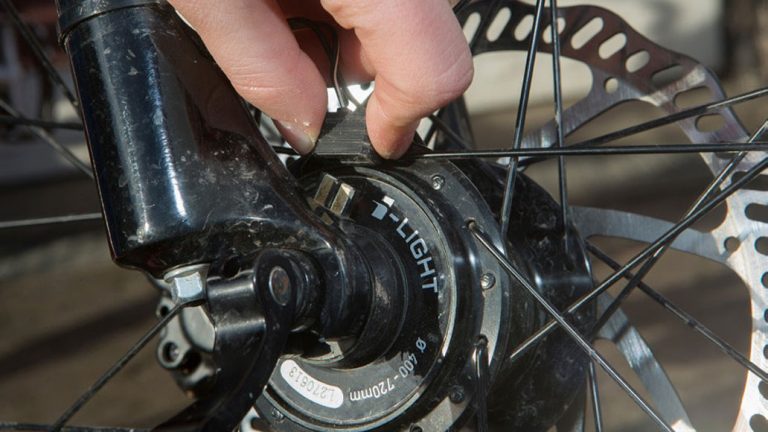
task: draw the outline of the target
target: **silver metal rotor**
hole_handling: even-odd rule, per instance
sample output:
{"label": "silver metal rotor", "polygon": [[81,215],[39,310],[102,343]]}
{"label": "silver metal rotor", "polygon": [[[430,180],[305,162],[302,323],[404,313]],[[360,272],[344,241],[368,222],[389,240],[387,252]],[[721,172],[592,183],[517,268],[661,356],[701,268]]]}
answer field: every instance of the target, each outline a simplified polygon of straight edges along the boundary
{"label": "silver metal rotor", "polygon": [[[689,57],[665,49],[641,35],[618,16],[607,10],[592,6],[560,7],[562,55],[585,64],[591,72],[594,84],[588,94],[564,111],[562,121],[563,132],[568,135],[617,105],[630,101],[641,101],[659,108],[669,116],[687,108],[676,104],[676,97],[693,89],[707,88],[712,96],[711,102],[725,99],[725,94],[716,76],[704,66]],[[768,369],[768,323],[764,318],[768,310],[768,293],[766,289],[768,257],[759,252],[757,246],[766,231],[765,222],[750,219],[747,209],[750,205],[768,202],[768,191],[741,189],[726,200],[727,216],[721,225],[707,232],[688,229],[672,244],[672,248],[723,264],[739,276],[749,291],[751,307],[752,325],[749,359],[763,370]],[[676,430],[693,430],[690,420],[672,385],[645,342],[620,310],[604,327],[599,337],[612,342],[625,357],[649,393],[664,420]],[[535,6],[517,1],[476,0],[470,3],[462,16],[464,25],[471,19],[482,29],[499,17],[508,17],[503,29],[491,40],[487,34],[474,33],[474,55],[495,51],[526,51],[533,35],[520,33],[521,22],[535,14]],[[638,214],[611,209],[572,207],[574,223],[584,238],[611,237],[651,243],[675,224],[670,222]],[[723,118],[722,126],[715,130],[704,130],[698,126],[701,115],[676,122],[692,143],[745,142],[750,137],[730,108],[721,108],[715,112]],[[768,402],[759,391],[760,378],[748,372],[737,419],[732,430],[751,432],[753,417],[768,418]],[[556,124],[554,120],[524,137],[523,148],[551,148],[557,140]],[[619,51],[604,59],[600,54],[600,47],[615,35],[624,35],[626,41]],[[730,162],[712,153],[700,155],[715,176]],[[734,172],[746,172],[767,156],[764,152],[751,152],[741,162]],[[601,24],[588,40],[574,47],[573,36],[588,25],[596,28],[595,22]],[[552,53],[552,44],[545,39],[539,46],[539,51]],[[725,241],[734,238],[739,240],[739,248],[729,251]],[[674,71],[673,79],[663,82],[653,78]],[[604,295],[599,303],[603,308],[611,301]],[[581,430],[562,426],[563,430]],[[498,161],[506,166],[508,159]],[[623,326],[624,332],[615,331]]]}

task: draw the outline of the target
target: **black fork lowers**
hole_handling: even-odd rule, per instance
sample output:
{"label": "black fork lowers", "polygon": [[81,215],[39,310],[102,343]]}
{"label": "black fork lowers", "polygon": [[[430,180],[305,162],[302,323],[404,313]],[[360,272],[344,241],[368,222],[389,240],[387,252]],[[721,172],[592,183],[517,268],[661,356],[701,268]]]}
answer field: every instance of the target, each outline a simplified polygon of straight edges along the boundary
{"label": "black fork lowers", "polygon": [[[198,264],[214,264],[229,257],[256,259],[259,250],[302,250],[316,268],[321,289],[315,300],[313,330],[327,338],[354,336],[362,331],[372,302],[370,267],[357,247],[338,230],[322,222],[310,210],[296,182],[262,136],[246,106],[208,54],[195,34],[164,1],[152,0],[59,0],[61,39],[69,55],[81,105],[85,130],[113,258],[120,265],[140,269],[158,278],[174,270]],[[277,356],[272,355],[268,364],[258,366],[271,371]],[[216,296],[214,292],[208,294],[209,304]]]}

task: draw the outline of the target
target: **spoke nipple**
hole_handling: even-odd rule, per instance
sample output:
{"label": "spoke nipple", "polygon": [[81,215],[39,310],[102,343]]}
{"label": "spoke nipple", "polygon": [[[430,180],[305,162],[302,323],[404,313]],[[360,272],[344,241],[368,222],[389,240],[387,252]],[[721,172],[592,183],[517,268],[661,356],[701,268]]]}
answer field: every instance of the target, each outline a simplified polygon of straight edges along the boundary
{"label": "spoke nipple", "polygon": [[481,288],[484,290],[488,290],[494,287],[496,283],[496,279],[494,275],[491,273],[487,273],[483,274],[480,280],[481,284]]}
{"label": "spoke nipple", "polygon": [[435,175],[431,177],[432,184],[432,188],[436,190],[441,190],[445,184],[445,178],[439,175]]}
{"label": "spoke nipple", "polygon": [[287,305],[290,301],[292,288],[290,278],[286,270],[283,267],[277,266],[270,271],[269,280],[269,289],[274,301],[283,306]]}
{"label": "spoke nipple", "polygon": [[466,396],[463,387],[456,385],[451,390],[449,396],[450,401],[453,403],[458,404],[464,401]]}

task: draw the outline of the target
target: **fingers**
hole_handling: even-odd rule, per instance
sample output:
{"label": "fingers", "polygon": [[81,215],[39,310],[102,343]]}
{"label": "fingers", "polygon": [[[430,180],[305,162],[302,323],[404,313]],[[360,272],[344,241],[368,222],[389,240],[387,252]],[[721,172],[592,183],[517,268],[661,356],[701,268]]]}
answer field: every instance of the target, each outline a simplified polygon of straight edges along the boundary
{"label": "fingers", "polygon": [[473,72],[471,55],[462,31],[452,12],[450,4],[445,0],[321,0],[322,5],[342,27],[354,30],[362,48],[361,54],[365,59],[364,64],[376,77],[376,86],[367,111],[368,131],[375,149],[384,157],[396,158],[406,151],[420,119],[462,94],[471,83]]}
{"label": "fingers", "polygon": [[169,0],[173,5],[198,32],[212,55],[240,95],[279,123],[280,131],[298,152],[307,153],[313,149],[326,112],[327,98],[325,81],[313,62],[300,48],[275,0]]}

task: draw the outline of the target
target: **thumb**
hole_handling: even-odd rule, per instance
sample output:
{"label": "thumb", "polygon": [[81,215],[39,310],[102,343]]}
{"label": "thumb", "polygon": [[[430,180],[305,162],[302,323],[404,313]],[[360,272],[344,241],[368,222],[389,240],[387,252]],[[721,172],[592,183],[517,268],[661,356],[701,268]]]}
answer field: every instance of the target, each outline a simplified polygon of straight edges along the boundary
{"label": "thumb", "polygon": [[276,0],[247,1],[243,0],[169,0],[173,5],[198,32],[213,57],[241,96],[276,121],[285,138],[298,152],[305,154],[312,151],[320,131],[327,107],[327,97],[325,81],[310,58],[301,50]]}

